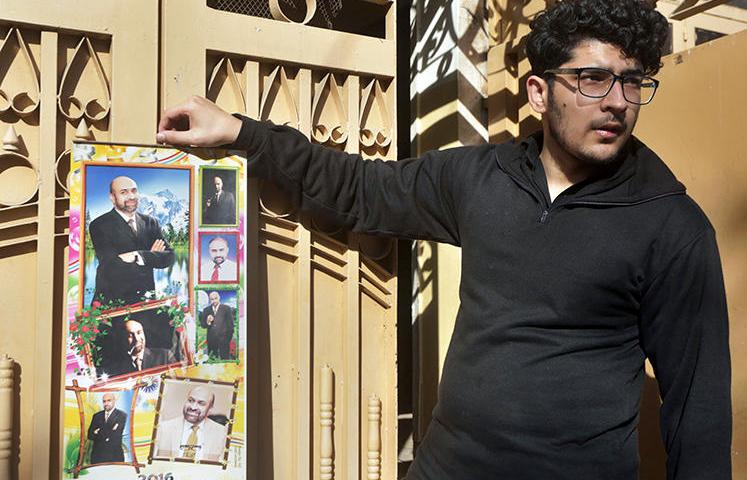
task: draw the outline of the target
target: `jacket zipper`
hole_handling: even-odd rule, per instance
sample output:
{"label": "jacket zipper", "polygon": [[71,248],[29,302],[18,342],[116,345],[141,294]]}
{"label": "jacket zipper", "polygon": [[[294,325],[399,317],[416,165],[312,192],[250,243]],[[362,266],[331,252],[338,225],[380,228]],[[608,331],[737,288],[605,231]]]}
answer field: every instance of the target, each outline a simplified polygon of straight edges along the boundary
{"label": "jacket zipper", "polygon": [[581,200],[576,200],[553,205],[546,205],[546,200],[543,195],[538,194],[532,187],[522,179],[510,174],[508,176],[521,188],[531,195],[541,207],[541,212],[538,221],[542,224],[546,223],[552,211],[562,207],[573,206],[632,206],[670,196],[681,195],[685,191],[677,191],[669,192],[642,199],[637,201],[625,202],[612,202]]}
{"label": "jacket zipper", "polygon": [[498,161],[501,169],[522,189],[531,195],[540,206],[541,212],[538,221],[542,224],[546,223],[552,211],[562,207],[573,206],[633,206],[670,196],[685,194],[684,190],[667,192],[642,199],[637,201],[625,202],[612,202],[585,200],[573,200],[565,203],[555,204],[549,204],[544,195],[537,191],[538,187],[534,187],[526,182],[522,178],[503,168]]}
{"label": "jacket zipper", "polygon": [[625,202],[611,202],[582,200],[575,200],[563,203],[552,205],[548,208],[544,209],[540,217],[539,222],[543,224],[546,223],[550,213],[554,210],[570,206],[608,206],[612,207],[617,206],[632,206],[637,205],[669,196],[680,195],[684,193],[683,191],[677,191],[673,192],[669,192],[642,199],[637,201]]}

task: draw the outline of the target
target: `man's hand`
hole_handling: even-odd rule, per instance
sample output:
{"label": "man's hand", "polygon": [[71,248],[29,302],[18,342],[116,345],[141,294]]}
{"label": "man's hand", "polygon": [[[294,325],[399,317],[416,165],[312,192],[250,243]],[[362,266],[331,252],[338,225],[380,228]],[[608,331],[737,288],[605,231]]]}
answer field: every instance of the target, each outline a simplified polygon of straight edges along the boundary
{"label": "man's hand", "polygon": [[241,121],[223,110],[207,99],[197,96],[193,96],[184,103],[166,110],[161,118],[156,136],[157,142],[178,145],[210,147],[233,143],[237,138],[241,128]]}
{"label": "man's hand", "polygon": [[206,319],[206,323],[211,326],[214,320],[214,316],[212,315],[208,315]]}
{"label": "man's hand", "polygon": [[135,263],[137,260],[137,253],[136,251],[133,251],[124,253],[118,255],[121,260],[126,263]]}
{"label": "man's hand", "polygon": [[96,435],[99,433],[100,429],[101,428],[96,428],[95,430],[94,428],[93,434]]}
{"label": "man's hand", "polygon": [[156,239],[150,249],[151,252],[161,252],[165,251],[165,244],[164,240],[160,239]]}

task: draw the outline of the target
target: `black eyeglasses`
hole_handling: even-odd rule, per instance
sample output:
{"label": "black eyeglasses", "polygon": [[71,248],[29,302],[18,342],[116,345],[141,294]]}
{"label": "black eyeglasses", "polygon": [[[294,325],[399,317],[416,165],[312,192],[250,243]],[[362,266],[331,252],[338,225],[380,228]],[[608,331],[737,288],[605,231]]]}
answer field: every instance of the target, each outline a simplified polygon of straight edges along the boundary
{"label": "black eyeglasses", "polygon": [[642,106],[651,102],[658,87],[659,81],[651,77],[639,74],[628,74],[618,75],[606,69],[593,67],[583,67],[579,68],[562,68],[546,70],[543,75],[552,74],[577,74],[578,90],[582,95],[592,98],[602,98],[607,96],[616,82],[620,81],[625,101]]}

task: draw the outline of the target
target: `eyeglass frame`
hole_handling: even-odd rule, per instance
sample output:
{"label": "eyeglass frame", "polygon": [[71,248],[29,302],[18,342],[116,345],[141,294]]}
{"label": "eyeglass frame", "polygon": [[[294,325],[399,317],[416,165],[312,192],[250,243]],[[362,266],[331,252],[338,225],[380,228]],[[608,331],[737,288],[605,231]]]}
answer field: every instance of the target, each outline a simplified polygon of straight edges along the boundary
{"label": "eyeglass frame", "polygon": [[[577,88],[579,93],[584,96],[590,98],[605,98],[611,91],[619,80],[622,88],[623,98],[629,103],[637,105],[647,105],[652,101],[658,88],[660,81],[652,77],[645,75],[640,75],[641,77],[650,79],[653,83],[653,92],[648,100],[642,103],[629,100],[625,94],[624,81],[626,77],[637,76],[640,74],[626,74],[618,75],[607,69],[599,67],[578,67],[574,68],[564,68],[548,69],[543,72],[543,76],[550,74],[554,75],[559,74],[575,74],[577,78]],[[592,70],[603,71],[610,74],[613,79],[609,86],[608,90],[604,94],[599,96],[586,94],[582,91],[580,83],[581,79],[581,73],[586,70]]]}

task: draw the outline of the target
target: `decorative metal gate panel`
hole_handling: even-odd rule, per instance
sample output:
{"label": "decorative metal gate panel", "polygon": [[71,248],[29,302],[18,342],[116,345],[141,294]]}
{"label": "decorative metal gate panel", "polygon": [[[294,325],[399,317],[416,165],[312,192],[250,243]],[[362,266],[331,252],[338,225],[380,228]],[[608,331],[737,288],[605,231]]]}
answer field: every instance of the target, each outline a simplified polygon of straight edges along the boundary
{"label": "decorative metal gate panel", "polygon": [[[250,184],[250,247],[249,270],[250,314],[249,339],[249,475],[256,478],[317,479],[396,478],[396,397],[395,250],[393,241],[353,235],[299,214],[273,184],[255,181]],[[166,0],[162,9],[163,104],[174,104],[194,93],[203,93],[226,109],[297,128],[314,142],[369,157],[395,158],[394,88],[395,56],[394,38],[380,39],[212,9],[202,0]],[[380,21],[393,23],[393,9]]]}
{"label": "decorative metal gate panel", "polygon": [[73,1],[37,2],[22,0],[3,0],[0,10],[0,134],[4,140],[0,154],[0,274],[5,281],[0,309],[0,322],[4,334],[0,339],[0,350],[15,359],[15,401],[15,426],[1,445],[0,457],[8,456],[12,474],[24,479],[44,480],[55,478],[60,468],[60,416],[63,321],[62,311],[67,237],[67,199],[68,147],[73,138],[124,139],[141,142],[150,141],[157,116],[157,4],[148,0],[121,2]]}

